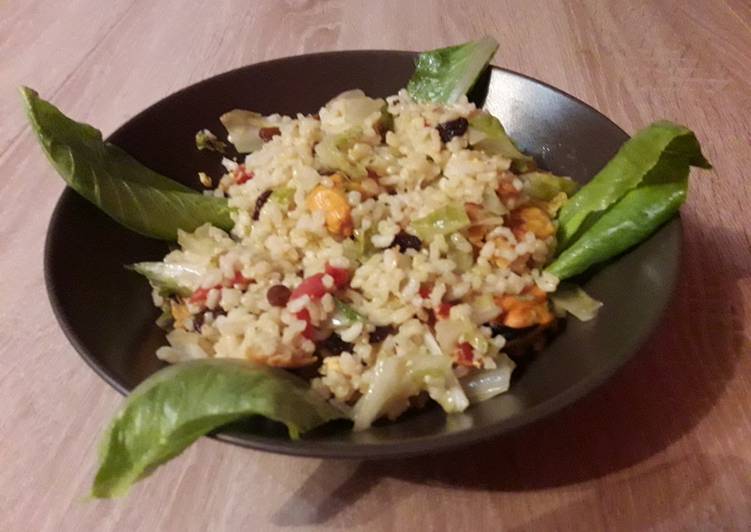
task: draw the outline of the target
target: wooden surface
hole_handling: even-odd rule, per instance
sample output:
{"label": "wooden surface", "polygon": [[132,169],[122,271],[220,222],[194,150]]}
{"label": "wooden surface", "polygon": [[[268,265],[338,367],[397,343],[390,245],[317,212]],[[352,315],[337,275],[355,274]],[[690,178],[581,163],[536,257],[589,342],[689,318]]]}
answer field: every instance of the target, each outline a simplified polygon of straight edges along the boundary
{"label": "wooden surface", "polygon": [[[751,5],[748,0],[577,2],[468,1],[438,2],[266,1],[71,1],[7,0],[0,2],[0,454],[0,530],[273,530],[277,529],[520,530],[743,529],[751,523],[751,187],[750,113],[751,109]],[[42,156],[21,113],[15,87],[27,83],[75,117],[98,125],[106,134],[147,105],[180,88],[227,69],[275,57],[322,50],[365,48],[426,49],[470,39],[487,32],[502,43],[494,63],[540,78],[592,104],[630,132],[658,117],[684,122],[695,130],[716,170],[695,178],[683,214],[685,237],[682,277],[676,298],[660,328],[637,357],[606,386],[554,418],[509,437],[450,454],[382,463],[337,462],[285,457],[245,450],[205,439],[136,488],[128,498],[113,502],[83,502],[92,478],[97,437],[121,399],[80,360],[54,320],[43,285],[42,250],[46,226],[62,185]]]}

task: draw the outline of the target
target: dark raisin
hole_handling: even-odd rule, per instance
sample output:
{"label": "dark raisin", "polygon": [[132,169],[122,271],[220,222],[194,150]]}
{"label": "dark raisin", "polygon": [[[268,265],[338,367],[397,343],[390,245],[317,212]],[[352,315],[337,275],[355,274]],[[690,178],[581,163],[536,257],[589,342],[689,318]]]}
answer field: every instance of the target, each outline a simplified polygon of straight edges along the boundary
{"label": "dark raisin", "polygon": [[377,326],[374,331],[370,333],[369,338],[369,344],[377,344],[383,342],[387,337],[396,333],[396,328],[392,326]]}
{"label": "dark raisin", "polygon": [[333,333],[324,340],[318,343],[318,347],[327,351],[330,355],[336,356],[346,351],[351,353],[354,347],[352,343],[343,341],[339,335],[335,333]]}
{"label": "dark raisin", "polygon": [[272,189],[268,189],[259,195],[258,199],[257,197],[255,208],[252,216],[252,220],[255,221],[259,220],[261,210],[269,198],[272,193]]}
{"label": "dark raisin", "polygon": [[398,246],[400,251],[403,253],[409,249],[413,249],[419,251],[422,246],[422,241],[416,236],[402,231],[397,234],[389,247]]}
{"label": "dark raisin", "polygon": [[201,329],[205,322],[205,318],[207,313],[211,312],[215,320],[219,316],[226,315],[226,312],[222,307],[218,307],[214,309],[205,309],[193,316],[193,329],[197,332],[201,333]]}
{"label": "dark raisin", "polygon": [[259,136],[264,142],[268,142],[274,137],[281,134],[280,129],[276,127],[264,127],[259,130]]}
{"label": "dark raisin", "polygon": [[275,285],[269,288],[267,292],[267,299],[269,303],[273,306],[278,307],[285,307],[291,295],[291,290],[287,287],[283,285],[279,284],[280,285]]}
{"label": "dark raisin", "polygon": [[439,124],[436,129],[438,130],[441,140],[445,143],[449,142],[452,138],[464,135],[468,128],[469,124],[466,118],[462,117]]}

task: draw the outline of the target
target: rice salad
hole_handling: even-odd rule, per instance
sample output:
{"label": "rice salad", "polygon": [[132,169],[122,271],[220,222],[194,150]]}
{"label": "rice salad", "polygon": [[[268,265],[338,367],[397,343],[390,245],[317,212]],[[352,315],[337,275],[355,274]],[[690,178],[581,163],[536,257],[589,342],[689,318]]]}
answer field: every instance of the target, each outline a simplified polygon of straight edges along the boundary
{"label": "rice salad", "polygon": [[[176,269],[182,292],[169,294],[160,285],[153,290],[154,303],[164,311],[160,324],[168,328],[168,344],[157,351],[159,358],[171,363],[203,358],[234,358],[295,370],[311,377],[311,388],[351,414],[358,430],[383,416],[393,419],[428,395],[450,413],[464,410],[470,403],[506,391],[515,363],[503,352],[507,340],[498,331],[550,326],[555,320],[546,296],[557,288],[558,279],[542,269],[556,250],[556,212],[568,197],[562,190],[544,199],[530,192],[536,172],[521,171],[507,158],[484,145],[487,135],[474,126],[490,116],[462,96],[451,104],[415,102],[405,90],[385,99],[368,97],[358,89],[336,96],[315,115],[264,116],[237,110],[221,117],[237,150],[249,138],[256,149],[243,158],[222,160],[227,172],[207,194],[229,198],[234,226],[229,233],[207,223],[192,232],[178,231],[178,247],[164,258],[164,266]],[[491,374],[495,385],[476,394],[468,384],[476,374]]]}

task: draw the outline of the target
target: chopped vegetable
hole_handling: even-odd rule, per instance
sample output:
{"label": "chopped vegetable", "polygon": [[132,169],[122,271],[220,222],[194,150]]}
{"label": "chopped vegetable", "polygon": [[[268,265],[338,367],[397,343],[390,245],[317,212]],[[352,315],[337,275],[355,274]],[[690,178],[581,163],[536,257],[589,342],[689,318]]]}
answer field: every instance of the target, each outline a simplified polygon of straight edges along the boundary
{"label": "chopped vegetable", "polygon": [[209,129],[204,129],[197,132],[195,136],[195,142],[198,150],[206,150],[215,151],[223,154],[226,152],[227,144],[219,139]]}
{"label": "chopped vegetable", "polygon": [[453,103],[461,96],[468,92],[485,69],[498,48],[498,43],[490,37],[485,37],[477,41],[473,41],[458,45],[421,53],[417,59],[415,71],[407,86],[408,91],[412,97],[418,100],[448,103]]}
{"label": "chopped vegetable", "polygon": [[249,153],[258,150],[263,146],[264,140],[261,135],[261,130],[267,128],[275,128],[276,126],[262,115],[258,113],[238,108],[221,115],[220,120],[228,133],[228,139],[239,153]]}
{"label": "chopped vegetable", "polygon": [[190,232],[207,222],[228,231],[234,226],[226,199],[201,194],[142,165],[119,148],[103,140],[100,131],[87,124],[73,121],[48,102],[40,98],[36,92],[24,87],[21,91],[29,120],[42,148],[53,166],[69,186],[120,224],[142,235],[165,240],[176,240],[178,228]]}
{"label": "chopped vegetable", "polygon": [[323,170],[336,171],[341,172],[350,179],[360,179],[367,176],[367,169],[360,163],[356,163],[350,160],[348,154],[355,141],[361,133],[359,127],[339,134],[333,135],[326,135],[314,148],[315,154],[319,164]]}
{"label": "chopped vegetable", "polygon": [[[292,291],[290,299],[295,299],[307,295],[314,300],[322,298],[327,293],[344,287],[348,284],[350,275],[348,270],[341,268],[337,268],[327,264],[324,273],[316,273],[304,279],[300,285]],[[329,275],[334,282],[329,286],[325,285],[324,276]]]}
{"label": "chopped vegetable", "polygon": [[345,327],[350,326],[359,321],[365,321],[365,318],[350,306],[338,299],[335,299],[336,310],[331,319],[332,325],[335,327]]}
{"label": "chopped vegetable", "polygon": [[668,181],[685,181],[690,165],[707,169],[712,167],[702,154],[700,146],[693,132],[683,126],[666,121],[658,121],[640,131],[624,144],[617,153],[595,177],[578,191],[561,209],[560,216],[559,246],[561,250],[571,246],[579,236],[580,230],[590,226],[596,218],[639,185],[659,184]]}
{"label": "chopped vegetable", "polygon": [[490,294],[482,294],[471,301],[470,303],[472,310],[472,320],[476,323],[486,323],[491,321],[498,317],[501,314],[502,310],[495,302],[494,297]]}
{"label": "chopped vegetable", "polygon": [[139,262],[126,267],[146,277],[154,287],[158,288],[163,295],[169,295],[174,294],[182,296],[189,296],[194,291],[191,287],[197,285],[200,279],[202,273],[197,267],[175,263],[159,262]]}
{"label": "chopped vegetable", "polygon": [[594,299],[585,292],[582,288],[577,285],[569,283],[561,283],[558,287],[555,293],[551,295],[551,300],[556,310],[570,313],[581,321],[589,321],[595,318],[603,303]]}
{"label": "chopped vegetable", "polygon": [[463,389],[470,403],[474,404],[487,400],[509,390],[511,375],[516,365],[512,360],[505,355],[501,354],[496,361],[497,367],[494,369],[479,371],[460,380]]}
{"label": "chopped vegetable", "polygon": [[347,286],[349,282],[350,278],[350,271],[344,268],[335,267],[329,264],[325,264],[325,273],[329,275],[333,278],[334,282],[335,288],[339,289]]}
{"label": "chopped vegetable", "polygon": [[375,227],[372,226],[364,230],[359,228],[354,230],[354,236],[356,245],[357,257],[358,260],[366,259],[373,254],[376,250],[375,246],[372,244],[371,239],[375,231]]}
{"label": "chopped vegetable", "polygon": [[362,430],[369,427],[379,417],[386,415],[393,419],[409,406],[408,398],[418,395],[423,389],[448,412],[461,412],[468,406],[468,401],[451,367],[451,360],[446,357],[418,353],[410,355],[382,358],[377,361],[369,389],[356,403],[353,410],[354,430]]}
{"label": "chopped vegetable", "polygon": [[[463,273],[471,270],[474,265],[474,256],[472,250],[471,244],[462,237],[460,233],[456,232],[451,234],[448,239],[448,248],[447,257],[455,263],[458,271]],[[465,249],[468,245],[470,249]]]}
{"label": "chopped vegetable", "polygon": [[179,454],[195,440],[222,425],[254,415],[260,415],[285,424],[291,438],[298,438],[300,434],[331,420],[344,417],[340,412],[310,390],[307,382],[285,371],[236,360],[222,359],[206,359],[179,363],[160,370],[141,383],[127,398],[104,435],[100,449],[100,463],[92,489],[92,497],[107,498],[124,495],[135,482],[151,473],[155,468]]}
{"label": "chopped vegetable", "polygon": [[469,124],[470,131],[469,142],[474,148],[479,149],[487,153],[499,155],[513,160],[528,161],[533,158],[524,154],[517,148],[512,140],[507,133],[499,120],[487,112],[481,112],[470,119]]}
{"label": "chopped vegetable", "polygon": [[414,231],[424,241],[429,241],[437,235],[447,235],[466,228],[471,224],[463,206],[449,204],[436,210],[424,217],[413,221],[411,225]]}
{"label": "chopped vegetable", "polygon": [[290,187],[280,187],[275,189],[274,189],[270,197],[271,200],[280,205],[284,207],[288,207],[293,199],[295,193],[295,189]]}
{"label": "chopped vegetable", "polygon": [[337,118],[336,123],[340,124],[339,129],[326,131],[330,133],[343,133],[348,130],[362,128],[366,119],[375,113],[380,113],[379,120],[384,119],[385,101],[380,98],[376,99],[368,97],[361,89],[352,89],[344,92],[338,95],[328,102],[321,113],[329,113],[336,114]]}
{"label": "chopped vegetable", "polygon": [[318,273],[305,278],[292,292],[290,298],[292,300],[306,295],[314,300],[322,298],[329,290],[326,287],[323,282],[324,273]]}
{"label": "chopped vegetable", "polygon": [[253,172],[247,170],[244,164],[240,164],[235,169],[232,174],[236,184],[241,185],[254,178]]}
{"label": "chopped vegetable", "polygon": [[578,185],[575,181],[568,177],[557,176],[549,172],[536,171],[523,174],[521,177],[524,184],[524,190],[530,196],[536,199],[544,201],[549,201],[555,198],[561,191],[570,197],[575,193]]}

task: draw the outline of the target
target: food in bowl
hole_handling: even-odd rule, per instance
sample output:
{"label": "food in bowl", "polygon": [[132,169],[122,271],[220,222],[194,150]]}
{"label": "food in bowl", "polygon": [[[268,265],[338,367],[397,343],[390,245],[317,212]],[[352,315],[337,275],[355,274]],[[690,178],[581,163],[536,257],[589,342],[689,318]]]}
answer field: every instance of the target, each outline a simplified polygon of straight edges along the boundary
{"label": "food in bowl", "polygon": [[[533,161],[518,150],[495,117],[467,102],[464,95],[496,48],[488,40],[423,54],[408,89],[383,101],[353,90],[334,98],[316,116],[266,117],[238,109],[222,117],[230,135],[226,143],[207,130],[197,134],[199,148],[251,153],[226,159],[227,174],[218,180],[200,176],[208,191],[203,195],[147,170],[101,138],[93,128],[72,122],[29,90],[25,94],[30,117],[51,160],[73,188],[125,225],[146,235],[178,240],[180,247],[160,262],[131,265],[150,279],[170,344],[159,350],[160,357],[176,364],[149,379],[133,393],[109,430],[94,493],[103,496],[119,493],[151,467],[178,452],[199,435],[240,417],[258,413],[287,424],[293,436],[334,417],[349,417],[360,430],[381,416],[396,417],[411,405],[432,398],[451,413],[507,389],[513,363],[505,353],[507,337],[553,327],[562,309],[590,318],[597,304],[573,287],[556,288],[559,282],[637,243],[676,212],[685,195],[685,178],[690,164],[705,165],[693,133],[677,125],[661,122],[636,135],[591,183],[575,194],[573,182],[536,169]],[[310,385],[285,370],[316,369]]]}

